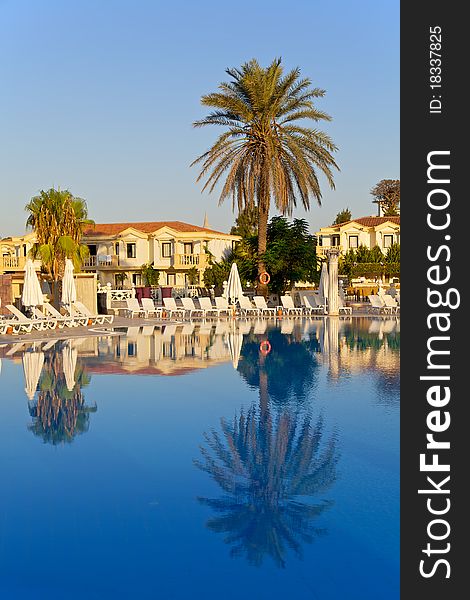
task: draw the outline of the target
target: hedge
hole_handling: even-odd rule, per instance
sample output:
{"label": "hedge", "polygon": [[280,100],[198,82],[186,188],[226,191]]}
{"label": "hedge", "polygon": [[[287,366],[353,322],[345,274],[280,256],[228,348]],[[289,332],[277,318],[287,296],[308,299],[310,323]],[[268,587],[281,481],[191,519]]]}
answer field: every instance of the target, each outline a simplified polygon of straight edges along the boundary
{"label": "hedge", "polygon": [[359,263],[353,266],[352,266],[349,274],[351,278],[363,277],[373,277],[385,275],[392,276],[399,276],[400,272],[400,263],[386,263],[382,264],[378,263]]}

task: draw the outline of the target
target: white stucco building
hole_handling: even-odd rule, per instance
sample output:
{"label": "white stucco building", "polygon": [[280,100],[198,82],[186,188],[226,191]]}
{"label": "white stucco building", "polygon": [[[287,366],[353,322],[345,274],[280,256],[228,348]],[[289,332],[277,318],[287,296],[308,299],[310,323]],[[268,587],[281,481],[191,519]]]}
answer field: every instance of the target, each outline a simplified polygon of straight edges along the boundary
{"label": "white stucco building", "polygon": [[317,240],[317,254],[323,256],[332,247],[338,248],[343,255],[350,249],[357,249],[361,244],[370,249],[377,245],[385,255],[390,246],[395,243],[400,243],[400,216],[381,217],[377,216],[369,216],[355,219],[336,225],[325,227],[316,232]]}
{"label": "white stucco building", "polygon": [[163,221],[158,222],[120,223],[96,224],[85,231],[81,242],[89,247],[90,255],[84,262],[83,270],[96,272],[102,285],[110,283],[114,288],[119,282],[121,274],[125,274],[124,287],[143,284],[141,273],[141,266],[149,263],[160,272],[159,285],[184,286],[187,281],[188,270],[194,267],[202,282],[202,274],[208,265],[207,249],[212,255],[214,260],[220,261],[241,237],[213,230],[207,227],[202,227],[178,221]]}

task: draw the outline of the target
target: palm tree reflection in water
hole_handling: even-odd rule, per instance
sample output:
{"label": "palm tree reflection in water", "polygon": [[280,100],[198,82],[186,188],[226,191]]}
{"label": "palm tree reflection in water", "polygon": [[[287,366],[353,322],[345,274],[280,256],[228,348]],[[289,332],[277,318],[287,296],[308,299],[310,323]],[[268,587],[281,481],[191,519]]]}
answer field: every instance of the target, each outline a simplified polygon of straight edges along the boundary
{"label": "palm tree reflection in water", "polygon": [[77,361],[74,374],[74,383],[73,387],[67,382],[61,353],[54,351],[46,355],[44,366],[39,383],[39,389],[36,400],[29,403],[29,411],[34,420],[28,429],[47,443],[55,445],[67,442],[72,442],[75,436],[87,431],[89,426],[89,413],[97,411],[96,406],[87,406],[81,389],[90,383],[90,378],[86,373],[80,360]]}
{"label": "palm tree reflection in water", "polygon": [[292,550],[298,557],[302,557],[302,544],[312,542],[316,536],[326,533],[324,529],[315,527],[314,520],[332,505],[332,501],[318,499],[313,503],[305,502],[306,498],[323,493],[334,484],[337,476],[336,468],[339,457],[336,446],[336,436],[332,435],[328,441],[322,443],[325,423],[321,417],[313,424],[310,416],[293,409],[281,408],[277,414],[273,414],[268,393],[268,380],[264,356],[258,355],[257,365],[260,400],[259,408],[252,406],[247,412],[235,417],[232,423],[221,419],[221,433],[214,430],[204,435],[207,444],[201,447],[202,459],[195,461],[196,466],[207,473],[222,488],[224,495],[218,499],[198,498],[199,502],[212,508],[217,515],[208,520],[207,527],[214,532],[226,534],[224,541],[232,547],[230,553],[232,557],[244,555],[251,565],[260,566],[266,556],[270,556],[278,567],[284,567],[287,549]]}

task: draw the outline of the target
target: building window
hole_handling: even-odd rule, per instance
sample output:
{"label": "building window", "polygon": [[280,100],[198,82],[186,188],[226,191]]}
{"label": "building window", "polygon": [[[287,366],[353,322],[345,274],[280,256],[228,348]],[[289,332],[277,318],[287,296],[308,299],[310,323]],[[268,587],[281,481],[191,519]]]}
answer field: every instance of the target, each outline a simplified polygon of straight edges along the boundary
{"label": "building window", "polygon": [[89,244],[88,247],[89,251],[89,255],[92,256],[96,256],[97,254],[97,248],[96,244]]}
{"label": "building window", "polygon": [[116,273],[114,277],[115,285],[116,289],[123,289],[123,285],[125,280],[127,280],[127,276],[126,273]]}
{"label": "building window", "polygon": [[332,239],[332,245],[333,247],[341,245],[340,244],[340,236],[338,235],[333,235],[331,239]]}
{"label": "building window", "polygon": [[172,254],[172,244],[168,242],[169,243],[162,243],[162,257],[165,258],[170,258]]}
{"label": "building window", "polygon": [[134,285],[138,286],[142,285],[142,277],[140,273],[136,273],[132,274],[132,281]]}
{"label": "building window", "polygon": [[128,343],[128,347],[127,356],[130,357],[136,357],[137,355],[137,344],[134,342],[130,342]]}
{"label": "building window", "polygon": [[384,235],[383,238],[383,247],[385,248],[389,248],[392,246],[393,242],[393,235]]}
{"label": "building window", "polygon": [[353,235],[349,236],[349,248],[358,248],[358,236],[356,235]]}
{"label": "building window", "polygon": [[190,241],[189,243],[184,243],[184,253],[185,255],[189,255],[193,254],[193,245]]}
{"label": "building window", "polygon": [[136,258],[136,243],[127,243],[127,258]]}
{"label": "building window", "polygon": [[119,255],[119,242],[116,242],[115,245],[115,253],[118,257]]}
{"label": "building window", "polygon": [[167,273],[167,285],[175,286],[176,284],[176,274],[174,273]]}
{"label": "building window", "polygon": [[23,256],[26,257],[27,255],[27,248],[26,244],[23,244]]}

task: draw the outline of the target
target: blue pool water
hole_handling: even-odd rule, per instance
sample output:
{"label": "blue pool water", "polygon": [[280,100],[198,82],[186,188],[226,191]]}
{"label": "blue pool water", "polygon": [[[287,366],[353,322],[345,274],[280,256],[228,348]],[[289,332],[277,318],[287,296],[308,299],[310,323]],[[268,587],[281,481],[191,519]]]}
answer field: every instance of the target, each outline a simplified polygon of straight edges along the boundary
{"label": "blue pool water", "polygon": [[10,599],[207,599],[386,600],[399,598],[399,323],[398,319],[319,319],[314,320],[288,319],[269,324],[244,322],[140,328],[92,338],[1,347],[0,402],[0,597]]}

